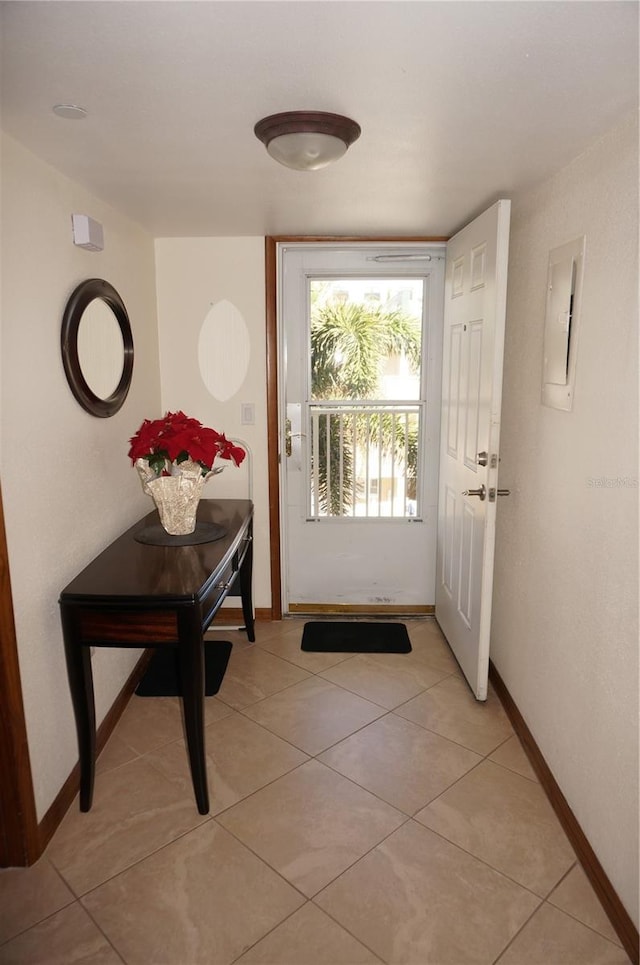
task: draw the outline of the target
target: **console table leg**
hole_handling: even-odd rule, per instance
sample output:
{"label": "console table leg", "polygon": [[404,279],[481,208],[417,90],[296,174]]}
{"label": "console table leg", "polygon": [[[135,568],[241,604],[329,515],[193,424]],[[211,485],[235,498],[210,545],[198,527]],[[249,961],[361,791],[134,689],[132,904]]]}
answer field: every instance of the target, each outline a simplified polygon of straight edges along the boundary
{"label": "console table leg", "polygon": [[255,642],[255,634],[252,595],[253,544],[252,531],[251,527],[249,534],[249,544],[239,574],[242,606],[244,622],[246,629],[249,642]]}
{"label": "console table leg", "polygon": [[96,745],[95,707],[90,648],[82,645],[76,612],[63,606],[61,610],[61,616],[67,669],[78,740],[80,771],[80,810],[86,812],[90,810],[92,803],[95,773]]}
{"label": "console table leg", "polygon": [[178,654],[187,745],[194,792],[199,813],[204,814],[210,813],[204,739],[204,646],[202,636],[201,615],[196,607],[178,611],[179,648]]}

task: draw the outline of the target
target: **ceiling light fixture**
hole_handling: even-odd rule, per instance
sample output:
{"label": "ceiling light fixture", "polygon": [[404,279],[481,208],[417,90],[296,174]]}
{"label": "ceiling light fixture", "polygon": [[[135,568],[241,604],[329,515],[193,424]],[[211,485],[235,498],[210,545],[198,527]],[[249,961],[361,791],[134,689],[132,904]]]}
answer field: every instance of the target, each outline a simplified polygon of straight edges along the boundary
{"label": "ceiling light fixture", "polygon": [[351,144],[360,136],[361,128],[356,122],[344,116],[326,112],[294,111],[271,115],[259,121],[254,128],[254,134],[264,143],[268,153],[281,164],[296,170],[307,171],[320,169],[343,156]]}
{"label": "ceiling light fixture", "polygon": [[88,112],[83,108],[79,106],[71,104],[57,104],[52,109],[53,113],[62,118],[77,120],[85,118]]}

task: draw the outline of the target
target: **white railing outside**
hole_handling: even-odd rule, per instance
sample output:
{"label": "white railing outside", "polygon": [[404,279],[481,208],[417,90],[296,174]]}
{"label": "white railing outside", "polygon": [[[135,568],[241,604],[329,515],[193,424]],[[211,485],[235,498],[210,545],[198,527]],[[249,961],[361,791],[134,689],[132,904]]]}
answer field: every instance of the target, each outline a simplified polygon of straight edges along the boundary
{"label": "white railing outside", "polygon": [[333,518],[410,518],[418,515],[416,493],[420,491],[418,476],[420,469],[421,432],[424,402],[313,402],[307,406],[308,430],[309,517],[314,519]]}

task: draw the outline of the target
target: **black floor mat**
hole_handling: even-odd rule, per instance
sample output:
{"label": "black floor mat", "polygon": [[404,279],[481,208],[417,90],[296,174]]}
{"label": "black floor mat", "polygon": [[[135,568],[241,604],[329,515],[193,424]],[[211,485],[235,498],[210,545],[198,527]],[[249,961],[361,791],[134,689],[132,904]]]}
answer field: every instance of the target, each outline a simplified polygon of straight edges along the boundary
{"label": "black floor mat", "polygon": [[412,650],[406,626],[401,623],[352,621],[348,622],[319,621],[305,623],[301,646],[302,650],[312,652],[393,653],[408,653]]}
{"label": "black floor mat", "polygon": [[[181,692],[177,654],[177,648],[172,645],[157,648],[142,679],[135,692],[139,697],[180,696]],[[213,696],[218,692],[224,676],[232,648],[232,643],[227,641],[204,641],[205,663],[205,696]]]}

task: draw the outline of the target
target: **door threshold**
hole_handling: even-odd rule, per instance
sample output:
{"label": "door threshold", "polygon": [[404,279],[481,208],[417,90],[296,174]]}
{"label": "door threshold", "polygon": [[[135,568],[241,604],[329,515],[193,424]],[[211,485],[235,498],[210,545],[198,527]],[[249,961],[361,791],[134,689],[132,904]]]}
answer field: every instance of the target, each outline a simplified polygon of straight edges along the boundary
{"label": "door threshold", "polygon": [[435,611],[435,605],[382,605],[366,604],[356,605],[332,603],[293,603],[288,606],[288,614],[322,614],[327,615],[340,614],[380,616],[416,616],[433,615]]}

